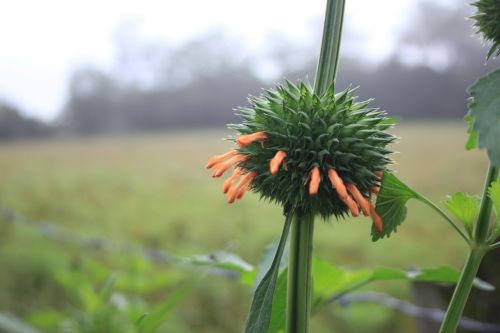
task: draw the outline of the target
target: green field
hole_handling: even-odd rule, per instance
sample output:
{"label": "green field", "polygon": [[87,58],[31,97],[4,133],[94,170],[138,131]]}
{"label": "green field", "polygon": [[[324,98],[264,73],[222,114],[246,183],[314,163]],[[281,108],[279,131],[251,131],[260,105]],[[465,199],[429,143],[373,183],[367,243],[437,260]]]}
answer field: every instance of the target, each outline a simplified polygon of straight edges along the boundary
{"label": "green field", "polygon": [[[187,131],[158,135],[73,139],[56,141],[0,143],[0,206],[14,210],[31,220],[47,221],[78,235],[102,236],[119,243],[131,243],[162,249],[177,255],[201,254],[223,249],[238,253],[246,261],[255,264],[263,247],[279,236],[283,220],[279,207],[261,201],[253,194],[232,205],[227,204],[221,190],[222,181],[212,179],[204,168],[205,161],[213,154],[224,152],[231,144],[220,139],[230,133],[222,131]],[[190,273],[174,268],[152,264],[134,255],[85,247],[49,238],[30,228],[3,223],[0,219],[0,312],[15,314],[46,332],[55,332],[61,317],[82,305],[81,295],[74,292],[80,284],[65,278],[68,274],[78,274],[79,278],[98,288],[110,273],[118,272],[117,290],[125,294],[138,294],[149,305],[157,304],[170,295]],[[459,269],[467,249],[444,221],[420,203],[411,203],[407,220],[396,235],[376,243],[370,241],[370,221],[365,218],[316,224],[315,254],[335,263],[352,269],[380,266],[396,267],[405,269],[447,264]],[[392,148],[400,153],[393,155],[398,176],[417,191],[440,203],[447,194],[457,191],[479,194],[488,162],[483,151],[464,152],[463,147],[466,138],[464,125],[451,123],[420,123],[400,126],[393,132],[401,138]],[[204,279],[178,307],[165,325],[163,332],[238,332],[244,321],[250,298],[250,289],[220,276],[211,276]],[[340,332],[354,332],[362,326],[363,332],[412,331],[412,319],[378,307],[365,310],[332,308],[322,311],[313,323],[313,332],[331,332],[333,326]],[[408,285],[399,282],[371,286],[404,298],[408,297]],[[363,324],[355,319],[363,314]]]}

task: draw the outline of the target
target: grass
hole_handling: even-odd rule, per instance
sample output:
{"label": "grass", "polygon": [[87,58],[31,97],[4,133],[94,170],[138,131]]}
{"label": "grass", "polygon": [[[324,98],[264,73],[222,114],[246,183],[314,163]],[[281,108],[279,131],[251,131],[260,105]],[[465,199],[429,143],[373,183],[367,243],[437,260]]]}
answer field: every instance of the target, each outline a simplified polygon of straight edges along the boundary
{"label": "grass", "polygon": [[[227,205],[220,189],[223,181],[212,179],[202,167],[209,156],[227,150],[232,144],[219,139],[229,134],[224,131],[183,131],[174,133],[157,135],[75,139],[56,141],[6,143],[0,145],[0,205],[13,209],[31,219],[49,221],[63,228],[82,234],[104,236],[118,242],[130,242],[163,249],[181,255],[205,253],[220,249],[228,249],[239,254],[247,261],[255,263],[263,247],[280,235],[283,220],[279,207],[262,202],[252,193],[233,205]],[[407,268],[448,264],[458,269],[464,260],[466,248],[458,236],[434,213],[420,203],[411,203],[408,218],[394,237],[374,243],[370,242],[370,220],[362,219],[317,223],[315,238],[315,253],[339,265],[355,268],[382,266]],[[8,268],[0,271],[0,310],[27,316],[44,307],[65,308],[67,293],[52,281],[56,269],[69,269],[91,257],[108,270],[134,272],[133,259],[124,254],[110,256],[100,251],[86,252],[75,246],[55,243],[29,231],[0,223],[0,264]],[[401,152],[394,156],[398,176],[414,189],[439,203],[446,195],[458,191],[480,194],[487,161],[484,152],[463,150],[465,125],[450,123],[421,123],[399,126],[394,133],[403,138],[393,148]],[[171,330],[181,332],[237,332],[244,320],[249,300],[248,289],[211,276],[180,307],[176,316],[169,323]],[[314,332],[321,332],[332,325],[333,314],[328,311],[315,323]],[[165,275],[168,269],[152,266],[134,273],[150,278]],[[402,298],[408,295],[407,286],[402,285],[384,286]],[[170,285],[181,278],[175,277],[169,282],[159,283],[160,295],[168,295]],[[154,303],[161,298],[144,291],[147,299]],[[105,275],[94,272],[91,277],[101,282]],[[357,331],[346,323],[341,332]],[[357,316],[355,311],[339,315],[348,318]],[[399,319],[405,327],[412,325],[410,320]],[[382,314],[375,319],[385,318]]]}

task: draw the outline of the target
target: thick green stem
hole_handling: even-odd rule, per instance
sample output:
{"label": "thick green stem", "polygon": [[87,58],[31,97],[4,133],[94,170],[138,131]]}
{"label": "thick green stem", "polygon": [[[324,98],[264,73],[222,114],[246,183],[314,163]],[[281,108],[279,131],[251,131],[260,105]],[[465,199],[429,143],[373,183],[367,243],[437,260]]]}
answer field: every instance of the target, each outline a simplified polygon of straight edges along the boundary
{"label": "thick green stem", "polygon": [[345,0],[328,0],[327,5],[324,24],[322,41],[319,60],[316,75],[314,87],[314,92],[319,95],[322,95],[335,80],[338,61],[343,21],[345,2]]}
{"label": "thick green stem", "polygon": [[305,216],[295,215],[292,227],[290,243],[288,274],[287,315],[286,333],[308,333],[309,319],[311,311],[311,267],[314,221],[313,216]]}
{"label": "thick green stem", "polygon": [[463,270],[450,302],[439,332],[442,333],[455,333],[459,323],[474,281],[476,275],[482,259],[485,252],[484,249],[478,248],[472,248]]}
{"label": "thick green stem", "polygon": [[[308,329],[311,310],[311,282],[312,278],[311,272],[312,247],[314,224],[314,216],[296,214],[293,222],[289,256],[287,302],[286,333],[307,333]],[[339,53],[345,0],[327,0],[324,28],[319,60],[315,79],[314,92],[321,96],[335,80]]]}
{"label": "thick green stem", "polygon": [[490,223],[492,210],[492,202],[488,195],[488,190],[491,184],[498,176],[498,168],[490,166],[488,172],[485,183],[480,211],[476,223],[475,233],[470,248],[470,252],[448,307],[446,314],[439,332],[442,333],[454,333],[457,328],[471,290],[473,282],[479,268],[482,259],[488,248],[488,235],[490,227]]}

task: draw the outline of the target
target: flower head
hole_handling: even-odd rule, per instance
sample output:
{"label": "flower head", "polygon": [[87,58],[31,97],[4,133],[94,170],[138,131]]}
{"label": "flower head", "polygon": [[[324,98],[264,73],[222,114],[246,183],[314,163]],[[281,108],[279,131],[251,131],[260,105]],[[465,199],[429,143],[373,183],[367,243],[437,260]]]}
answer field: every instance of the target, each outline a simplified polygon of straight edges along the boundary
{"label": "flower head", "polygon": [[250,97],[251,108],[240,108],[238,113],[243,119],[243,123],[229,126],[241,134],[234,140],[239,147],[235,150],[225,154],[212,157],[206,167],[214,168],[213,176],[218,177],[232,166],[236,167],[233,175],[224,182],[223,189],[231,203],[240,198],[249,189],[259,193],[264,198],[280,203],[287,212],[291,210],[309,214],[318,214],[325,218],[332,216],[340,217],[349,212],[353,216],[363,215],[371,216],[377,229],[381,230],[383,225],[370,200],[372,194],[378,192],[383,172],[392,161],[388,156],[391,152],[384,148],[396,138],[385,131],[392,124],[383,111],[367,107],[370,101],[356,102],[351,87],[335,95],[332,85],[323,96],[316,95],[308,84],[300,83],[295,85],[287,81],[287,86],[279,85],[273,90],[269,90],[259,97]]}
{"label": "flower head", "polygon": [[481,33],[485,41],[492,43],[491,49],[488,53],[487,58],[500,55],[500,1],[496,0],[480,0],[473,3],[473,6],[477,7],[477,12],[472,17],[475,21],[474,25],[477,29],[477,33]]}

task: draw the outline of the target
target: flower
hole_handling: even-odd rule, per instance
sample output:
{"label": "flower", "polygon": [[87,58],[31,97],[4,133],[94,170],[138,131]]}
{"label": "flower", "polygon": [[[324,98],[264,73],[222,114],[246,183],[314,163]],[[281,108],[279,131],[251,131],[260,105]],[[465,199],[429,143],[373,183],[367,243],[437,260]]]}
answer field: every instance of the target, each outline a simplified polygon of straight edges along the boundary
{"label": "flower", "polygon": [[474,25],[477,29],[476,33],[481,33],[485,41],[492,43],[492,45],[487,55],[487,59],[493,56],[500,56],[500,1],[496,0],[480,0],[471,4],[477,8],[477,12],[472,17],[475,21]]}
{"label": "flower", "polygon": [[309,85],[300,82],[296,85],[287,81],[287,86],[280,85],[258,97],[250,97],[251,108],[239,108],[238,113],[243,119],[242,124],[229,125],[241,134],[234,139],[238,148],[227,153],[211,157],[206,168],[213,168],[212,177],[219,177],[233,166],[235,172],[223,183],[223,192],[227,194],[229,204],[242,198],[245,192],[251,189],[266,199],[282,204],[286,213],[292,210],[306,214],[320,215],[325,219],[331,216],[341,217],[348,213],[355,217],[361,214],[371,217],[376,228],[380,232],[384,226],[371,201],[372,195],[378,193],[383,172],[392,161],[388,156],[391,152],[384,148],[396,138],[385,131],[392,126],[392,120],[386,117],[384,112],[367,106],[370,101],[356,102],[351,87],[335,95],[333,84],[322,97],[314,93]]}

